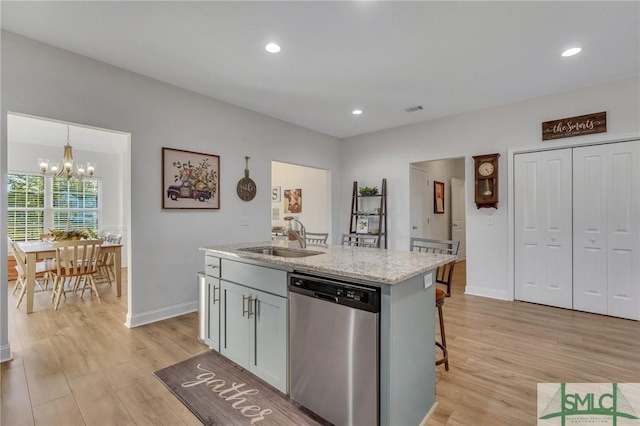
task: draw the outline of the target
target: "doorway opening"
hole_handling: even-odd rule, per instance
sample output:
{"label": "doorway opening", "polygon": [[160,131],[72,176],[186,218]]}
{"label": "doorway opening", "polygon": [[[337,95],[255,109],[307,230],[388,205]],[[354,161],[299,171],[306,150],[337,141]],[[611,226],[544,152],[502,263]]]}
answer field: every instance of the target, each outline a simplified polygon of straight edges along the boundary
{"label": "doorway opening", "polygon": [[328,233],[331,238],[331,174],[329,170],[275,161],[272,161],[271,223],[272,229],[272,237],[283,237],[289,221],[285,221],[285,218],[292,217],[302,222],[308,232],[319,233]]}
{"label": "doorway opening", "polygon": [[465,184],[465,157],[454,158],[410,163],[410,236],[444,240],[453,240],[460,241],[458,253],[458,262],[464,262],[466,258],[466,207]]}
{"label": "doorway opening", "polygon": [[[88,229],[98,232],[122,235],[122,266],[127,268],[127,295],[128,310],[131,311],[131,271],[129,259],[130,235],[129,229],[130,213],[130,134],[113,130],[102,129],[75,123],[17,113],[7,113],[7,172],[18,181],[21,177],[29,176],[42,180],[42,196],[21,205],[19,197],[8,203],[5,213],[9,222],[8,233],[19,241],[27,241],[40,238],[40,234],[53,229]],[[69,185],[68,193],[61,193],[54,177],[42,175],[39,166],[40,159],[47,159],[53,164],[61,161],[68,132],[75,162],[84,163],[92,161],[96,173],[91,177],[85,176],[85,180],[94,182],[90,186],[94,191],[88,191],[85,185],[80,193],[75,186]],[[10,298],[0,301],[6,307]]]}

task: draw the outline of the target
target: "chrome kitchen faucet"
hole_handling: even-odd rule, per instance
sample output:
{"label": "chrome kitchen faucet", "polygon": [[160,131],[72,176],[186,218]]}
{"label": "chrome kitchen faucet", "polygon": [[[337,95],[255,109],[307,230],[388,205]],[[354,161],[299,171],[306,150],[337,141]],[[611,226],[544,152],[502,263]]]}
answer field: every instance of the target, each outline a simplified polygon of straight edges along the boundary
{"label": "chrome kitchen faucet", "polygon": [[287,230],[287,235],[293,234],[296,238],[296,239],[299,243],[301,248],[305,249],[306,247],[306,229],[302,222],[297,219],[295,219],[291,220],[297,222],[300,226],[300,231],[296,231],[292,229]]}

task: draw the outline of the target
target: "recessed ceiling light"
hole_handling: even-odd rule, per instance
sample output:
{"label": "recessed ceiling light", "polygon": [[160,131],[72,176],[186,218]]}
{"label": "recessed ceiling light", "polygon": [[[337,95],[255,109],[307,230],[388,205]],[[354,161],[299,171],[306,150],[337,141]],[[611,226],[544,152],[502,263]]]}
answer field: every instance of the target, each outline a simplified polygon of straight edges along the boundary
{"label": "recessed ceiling light", "polygon": [[281,49],[279,45],[275,43],[270,43],[265,46],[265,50],[270,53],[276,53],[280,52]]}
{"label": "recessed ceiling light", "polygon": [[581,52],[582,49],[578,47],[574,47],[566,50],[562,53],[562,56],[565,57],[573,56]]}
{"label": "recessed ceiling light", "polygon": [[355,115],[361,115],[363,111],[358,109],[356,109],[352,111],[352,114]]}

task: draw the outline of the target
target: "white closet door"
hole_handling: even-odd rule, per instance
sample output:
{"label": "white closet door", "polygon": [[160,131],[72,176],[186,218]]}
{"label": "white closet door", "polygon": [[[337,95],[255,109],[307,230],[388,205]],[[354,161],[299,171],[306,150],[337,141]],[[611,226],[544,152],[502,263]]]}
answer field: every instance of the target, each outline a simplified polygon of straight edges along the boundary
{"label": "white closet door", "polygon": [[575,211],[574,246],[576,250],[574,257],[574,309],[640,320],[640,141],[574,148],[574,183]]}
{"label": "white closet door", "polygon": [[574,272],[574,309],[603,314],[607,314],[607,300],[608,296],[607,273],[607,180],[608,159],[603,145],[575,148],[573,152],[574,172],[573,186],[574,206]]}
{"label": "white closet door", "polygon": [[515,299],[572,309],[572,198],[571,194],[572,168],[571,149],[556,150],[515,155],[514,169],[515,179],[514,197],[515,215]]}

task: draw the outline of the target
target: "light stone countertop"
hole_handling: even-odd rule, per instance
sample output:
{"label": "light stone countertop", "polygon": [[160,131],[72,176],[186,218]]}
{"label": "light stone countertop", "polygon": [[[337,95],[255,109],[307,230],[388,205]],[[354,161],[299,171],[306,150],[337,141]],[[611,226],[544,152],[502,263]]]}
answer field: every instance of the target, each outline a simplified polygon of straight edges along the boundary
{"label": "light stone countertop", "polygon": [[[281,241],[269,241],[200,247],[200,249],[231,260],[253,262],[264,265],[269,264],[291,271],[306,273],[315,273],[340,277],[377,284],[396,284],[455,260],[456,256],[451,255],[402,251],[395,251],[375,248],[353,247],[325,244],[308,244],[306,249],[300,249],[297,242]],[[321,252],[322,254],[296,258],[275,256],[249,252],[240,250],[251,247],[271,247],[290,248],[295,250]]]}

